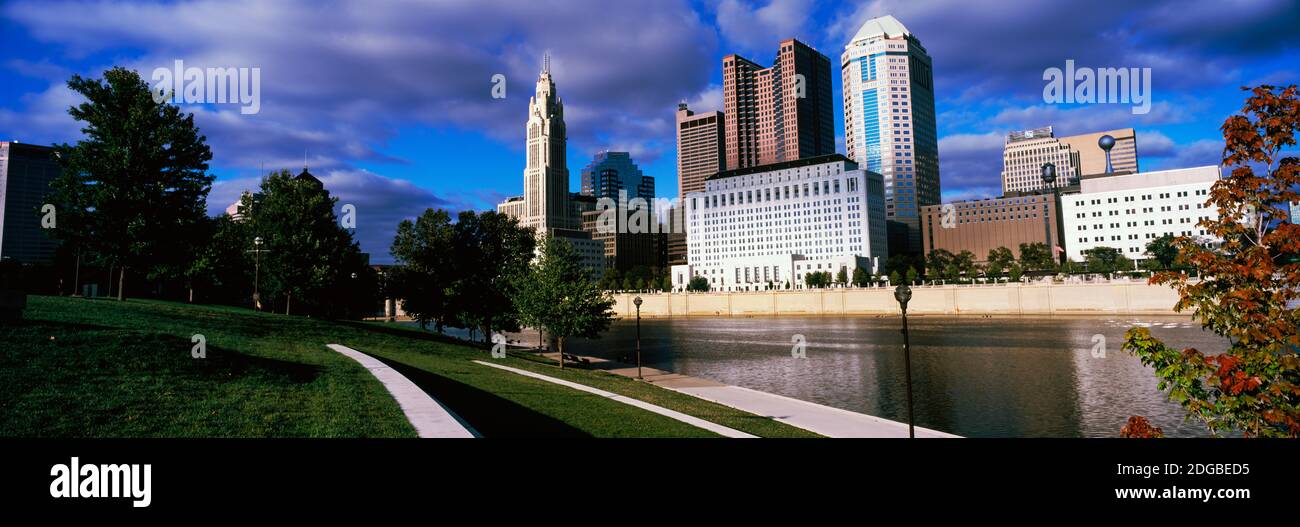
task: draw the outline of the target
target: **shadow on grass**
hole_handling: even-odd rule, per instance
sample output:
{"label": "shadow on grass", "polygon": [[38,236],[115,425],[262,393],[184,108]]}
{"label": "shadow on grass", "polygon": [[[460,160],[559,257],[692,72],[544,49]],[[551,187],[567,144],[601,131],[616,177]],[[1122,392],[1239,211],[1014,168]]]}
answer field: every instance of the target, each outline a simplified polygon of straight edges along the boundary
{"label": "shadow on grass", "polygon": [[541,414],[519,404],[486,391],[387,358],[371,355],[406,377],[465,421],[483,437],[492,438],[502,437],[525,438],[546,437],[592,437],[588,433],[573,427],[555,418]]}

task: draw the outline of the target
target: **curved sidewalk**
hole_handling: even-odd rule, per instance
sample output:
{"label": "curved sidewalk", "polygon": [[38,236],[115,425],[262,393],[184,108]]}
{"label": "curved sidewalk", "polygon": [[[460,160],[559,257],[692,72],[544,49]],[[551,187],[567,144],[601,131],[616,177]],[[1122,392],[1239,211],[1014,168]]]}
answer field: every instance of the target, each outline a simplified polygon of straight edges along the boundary
{"label": "curved sidewalk", "polygon": [[407,378],[379,360],[363,353],[338,344],[327,344],[328,348],[347,356],[358,362],[375,376],[395,398],[408,420],[416,430],[419,438],[473,438],[479,436],[471,428],[464,424],[448,410]]}
{"label": "curved sidewalk", "polygon": [[474,363],[507,371],[604,397],[689,424],[729,438],[756,438],[756,436],[708,421],[673,410],[632,398],[577,383],[548,376],[525,370],[474,359]]}

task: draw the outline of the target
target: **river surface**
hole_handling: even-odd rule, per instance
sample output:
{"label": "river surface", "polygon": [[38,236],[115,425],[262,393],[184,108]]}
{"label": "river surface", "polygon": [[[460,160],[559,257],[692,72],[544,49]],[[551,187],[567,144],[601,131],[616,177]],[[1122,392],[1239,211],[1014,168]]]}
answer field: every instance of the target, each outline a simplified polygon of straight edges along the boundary
{"label": "river surface", "polygon": [[[916,424],[968,437],[1115,437],[1130,415],[1145,415],[1169,436],[1208,436],[1200,422],[1183,420],[1184,411],[1159,391],[1152,370],[1121,350],[1124,332],[1132,326],[1148,326],[1154,335],[1177,349],[1192,347],[1209,352],[1225,351],[1228,342],[1184,317],[1053,317],[1049,318],[909,316]],[[906,419],[903,341],[899,317],[670,318],[641,320],[643,365],[901,421]],[[635,348],[635,321],[617,321],[601,339],[569,341],[565,351],[614,359]],[[795,357],[799,340],[803,340],[803,358]]]}

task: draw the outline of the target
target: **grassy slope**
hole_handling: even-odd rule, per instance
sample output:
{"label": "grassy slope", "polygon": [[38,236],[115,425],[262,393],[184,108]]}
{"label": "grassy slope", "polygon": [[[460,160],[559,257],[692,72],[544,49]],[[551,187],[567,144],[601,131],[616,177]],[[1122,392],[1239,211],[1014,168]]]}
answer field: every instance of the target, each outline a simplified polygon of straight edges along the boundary
{"label": "grassy slope", "polygon": [[[32,296],[24,325],[0,328],[0,436],[142,437],[153,436],[243,437],[284,436],[342,437],[411,436],[415,434],[383,386],[356,363],[323,347],[327,343],[341,343],[381,358],[430,392],[486,436],[707,437],[712,433],[614,401],[469,362],[488,354],[420,331],[383,325],[325,321],[255,313],[243,309],[142,301],[119,302]],[[808,436],[804,431],[755,416],[600,372],[562,371],[526,357],[509,357],[502,362],[629,395],[762,436]],[[190,359],[191,334],[206,336],[208,359]]]}

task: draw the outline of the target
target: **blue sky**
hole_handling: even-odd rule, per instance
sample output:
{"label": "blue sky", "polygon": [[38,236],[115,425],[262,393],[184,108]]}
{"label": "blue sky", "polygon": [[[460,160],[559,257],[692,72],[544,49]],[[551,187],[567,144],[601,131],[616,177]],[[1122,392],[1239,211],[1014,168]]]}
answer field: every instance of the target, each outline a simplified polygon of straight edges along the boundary
{"label": "blue sky", "polygon": [[[720,60],[731,52],[768,65],[780,40],[795,36],[838,62],[844,46],[863,21],[892,13],[918,37],[933,57],[936,80],[942,188],[945,200],[997,195],[1003,137],[1010,130],[1050,125],[1063,135],[1129,126],[1138,130],[1138,150],[1143,170],[1215,164],[1222,146],[1217,127],[1241,106],[1243,85],[1295,83],[1300,69],[1300,5],[1290,0],[981,2],[969,0],[836,2],[812,0],[641,0],[368,2],[258,1],[199,2],[15,1],[0,2],[0,138],[36,143],[74,142],[81,135],[65,109],[78,101],[64,86],[70,74],[97,75],[114,64],[135,68],[148,78],[154,68],[180,60],[197,67],[259,67],[262,73],[260,113],[242,116],[236,105],[188,105],[213,148],[217,182],[210,197],[210,211],[220,211],[244,189],[254,187],[263,167],[300,169],[305,160],[342,202],[357,205],[360,243],[382,263],[396,223],[429,207],[489,209],[501,197],[521,192],[525,110],[544,52],[550,51],[558,91],[566,103],[571,188],[577,191],[579,170],[601,149],[630,151],[664,197],[677,194],[672,116],[677,102],[686,99],[695,110],[720,109]],[[1152,68],[1153,107],[1147,115],[1133,115],[1127,105],[1060,105],[1043,103],[1043,69],[1064,66],[1066,59],[1088,67]],[[506,98],[491,98],[494,74],[506,77]]]}

